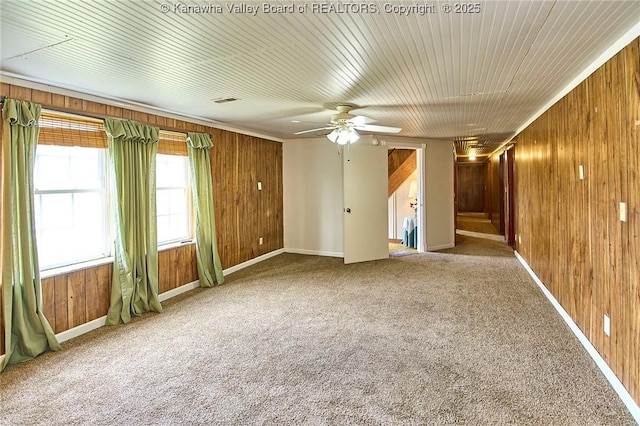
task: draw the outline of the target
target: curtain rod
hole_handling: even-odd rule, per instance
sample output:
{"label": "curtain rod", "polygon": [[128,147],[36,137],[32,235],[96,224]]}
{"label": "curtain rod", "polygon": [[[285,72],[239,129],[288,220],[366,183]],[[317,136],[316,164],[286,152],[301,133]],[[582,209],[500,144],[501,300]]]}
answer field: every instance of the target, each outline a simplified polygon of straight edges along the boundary
{"label": "curtain rod", "polygon": [[[42,110],[50,111],[56,113],[64,114],[69,115],[73,115],[99,120],[103,120],[107,118],[111,118],[121,120],[135,121],[136,120],[131,120],[120,117],[116,117],[112,116],[99,114],[93,115],[88,114],[83,112],[72,112],[54,108],[43,106]],[[151,126],[158,127],[160,131],[177,133],[186,134],[189,132],[183,131],[163,129],[159,126],[147,123],[140,123]]]}
{"label": "curtain rod", "polygon": [[[106,115],[99,115],[101,114],[93,115],[87,114],[83,112],[71,112],[59,109],[43,106],[42,109],[56,113],[71,115],[75,115],[88,118],[100,120],[104,120],[106,118],[113,118],[123,120],[128,120],[120,117],[114,117]],[[189,132],[185,131],[175,130],[163,129],[158,126],[160,131],[177,133],[186,135]],[[0,105],[4,103],[5,99],[10,98],[6,96],[0,96]],[[148,123],[143,124],[154,126]]]}

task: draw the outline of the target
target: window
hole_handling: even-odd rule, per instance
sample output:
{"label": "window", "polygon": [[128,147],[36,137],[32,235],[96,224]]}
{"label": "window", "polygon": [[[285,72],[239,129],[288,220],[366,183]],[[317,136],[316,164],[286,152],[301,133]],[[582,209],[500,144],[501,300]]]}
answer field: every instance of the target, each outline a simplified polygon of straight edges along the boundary
{"label": "window", "polygon": [[[111,218],[108,191],[108,160],[107,139],[102,120],[65,113],[43,110],[39,120],[40,129],[34,174],[34,212],[40,269],[46,270],[111,256],[113,241],[109,225]],[[161,130],[157,158],[157,236],[159,245],[192,239],[192,215],[190,177],[186,144],[186,134]]]}
{"label": "window", "polygon": [[159,245],[191,239],[191,202],[188,158],[181,155],[173,155],[157,154],[156,168],[157,196],[157,237]]}
{"label": "window", "polygon": [[36,235],[40,267],[43,270],[109,256],[110,248],[107,225],[108,221],[108,207],[106,185],[106,149],[49,145],[39,145],[36,150],[36,160],[34,174]]}

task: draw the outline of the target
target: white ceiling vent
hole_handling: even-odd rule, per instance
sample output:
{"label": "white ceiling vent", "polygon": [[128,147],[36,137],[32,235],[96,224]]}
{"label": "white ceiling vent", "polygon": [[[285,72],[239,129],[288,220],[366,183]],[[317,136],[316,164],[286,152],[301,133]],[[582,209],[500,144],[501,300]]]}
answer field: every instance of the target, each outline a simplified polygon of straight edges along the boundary
{"label": "white ceiling vent", "polygon": [[232,97],[229,97],[225,98],[219,98],[213,99],[213,102],[219,104],[238,101],[239,99]]}

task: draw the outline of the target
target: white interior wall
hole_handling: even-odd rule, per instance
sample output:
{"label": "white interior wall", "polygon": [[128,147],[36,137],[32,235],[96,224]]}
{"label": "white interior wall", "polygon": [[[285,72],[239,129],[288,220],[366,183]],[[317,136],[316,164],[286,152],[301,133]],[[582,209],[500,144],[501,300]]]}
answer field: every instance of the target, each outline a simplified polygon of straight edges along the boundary
{"label": "white interior wall", "polygon": [[283,168],[284,240],[285,250],[299,253],[341,257],[343,253],[343,190],[342,157],[336,145],[331,143],[325,137],[316,139],[290,140],[283,142]]}
{"label": "white interior wall", "polygon": [[452,142],[424,140],[389,136],[383,139],[388,146],[399,148],[422,148],[423,153],[418,155],[418,161],[424,166],[422,175],[418,172],[418,179],[422,181],[422,209],[424,213],[426,226],[420,225],[419,234],[419,245],[420,238],[424,238],[425,244],[424,250],[431,251],[454,247],[455,243],[453,169],[454,171],[454,148]]}
{"label": "white interior wall", "polygon": [[[315,139],[289,140],[283,142],[283,192],[284,214],[284,240],[285,250],[300,253],[342,257],[343,253],[343,197],[342,158],[336,146],[323,137]],[[426,226],[426,250],[437,250],[455,246],[453,198],[453,171],[454,163],[452,143],[388,137],[389,141],[397,141],[410,147],[418,148],[425,146],[425,165],[424,182]],[[408,182],[404,196],[396,196],[398,204],[405,203],[408,209]],[[401,223],[405,215],[399,212],[396,219]]]}

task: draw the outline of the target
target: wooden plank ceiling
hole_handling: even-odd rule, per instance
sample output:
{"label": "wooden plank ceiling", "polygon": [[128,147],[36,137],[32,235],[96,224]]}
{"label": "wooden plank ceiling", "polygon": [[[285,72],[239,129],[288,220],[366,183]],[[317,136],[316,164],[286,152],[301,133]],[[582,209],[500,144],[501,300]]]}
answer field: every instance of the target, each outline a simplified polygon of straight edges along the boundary
{"label": "wooden plank ceiling", "polygon": [[[473,13],[445,13],[445,2],[369,2],[306,2],[148,1],[69,0],[54,3],[39,1],[4,0],[0,3],[2,48],[1,67],[3,78],[23,79],[110,98],[125,105],[133,103],[278,140],[295,138],[294,132],[323,126],[340,102],[358,106],[354,113],[368,117],[378,125],[402,127],[401,136],[456,142],[459,155],[488,154],[517,131],[611,45],[640,22],[640,8],[635,1],[482,1]],[[265,5],[282,7],[281,13],[265,10]],[[232,102],[215,102],[232,97]]]}

